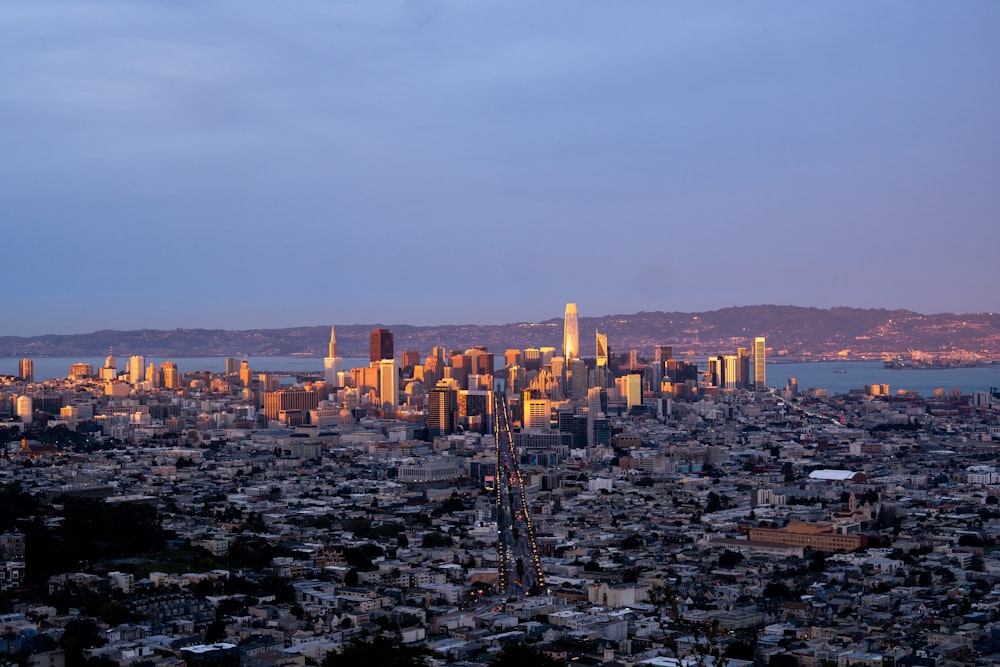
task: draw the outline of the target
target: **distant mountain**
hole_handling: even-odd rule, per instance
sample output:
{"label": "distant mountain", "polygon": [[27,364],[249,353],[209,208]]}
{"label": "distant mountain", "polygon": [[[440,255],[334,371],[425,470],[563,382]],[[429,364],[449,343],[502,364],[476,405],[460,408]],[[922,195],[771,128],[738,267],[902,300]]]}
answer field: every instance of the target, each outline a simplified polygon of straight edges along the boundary
{"label": "distant mountain", "polygon": [[[696,313],[654,312],[579,318],[583,356],[592,355],[594,330],[606,334],[613,354],[637,348],[642,356],[650,356],[654,345],[673,345],[675,357],[732,353],[737,346],[751,347],[753,336],[766,336],[771,359],[783,357],[790,359],[839,357],[850,359],[905,353],[912,349],[943,356],[964,353],[1000,358],[1000,314],[921,314],[905,310],[838,308],[825,309],[790,306],[758,305]],[[0,337],[0,357],[92,357],[105,355],[111,346],[117,356],[141,355],[162,357],[207,356],[274,356],[296,354],[325,356],[330,325],[276,329],[234,330],[187,329],[118,331],[106,330],[83,334],[24,337]],[[376,326],[386,326],[395,333],[396,356],[404,349],[416,349],[424,356],[434,345],[463,350],[478,344],[501,354],[505,349],[549,346],[561,349],[562,319],[555,318],[541,322],[523,322],[500,325],[446,325],[436,326],[336,324],[339,354],[348,358],[368,355],[368,335]]]}

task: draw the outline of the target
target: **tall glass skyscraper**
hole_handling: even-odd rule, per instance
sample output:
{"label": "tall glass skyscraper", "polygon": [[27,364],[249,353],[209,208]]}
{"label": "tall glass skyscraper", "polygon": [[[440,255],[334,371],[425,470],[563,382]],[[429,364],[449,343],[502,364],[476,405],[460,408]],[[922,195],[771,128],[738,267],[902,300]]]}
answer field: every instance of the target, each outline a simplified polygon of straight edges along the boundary
{"label": "tall glass skyscraper", "polygon": [[574,303],[567,303],[565,312],[564,327],[563,357],[567,360],[579,358],[579,335],[577,305]]}
{"label": "tall glass skyscraper", "polygon": [[609,353],[607,341],[607,336],[598,332],[595,329],[596,337],[596,365],[599,367],[603,367],[608,365]]}

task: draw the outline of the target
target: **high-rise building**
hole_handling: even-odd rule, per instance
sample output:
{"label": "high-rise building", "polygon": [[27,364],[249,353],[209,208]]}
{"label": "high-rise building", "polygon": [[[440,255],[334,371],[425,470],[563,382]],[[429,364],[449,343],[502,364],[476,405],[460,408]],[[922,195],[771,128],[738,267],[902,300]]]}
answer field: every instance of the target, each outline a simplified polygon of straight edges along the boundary
{"label": "high-rise building", "polygon": [[579,339],[578,316],[577,305],[574,303],[567,303],[565,311],[564,328],[563,357],[569,360],[579,357]]}
{"label": "high-rise building", "polygon": [[26,382],[34,382],[34,364],[32,359],[26,358],[20,360],[19,365],[19,375],[20,379]]}
{"label": "high-rise building", "polygon": [[634,373],[616,378],[620,394],[625,400],[628,409],[642,404],[642,378],[641,374]]}
{"label": "high-rise building", "polygon": [[586,397],[588,386],[588,374],[585,362],[581,359],[577,358],[570,361],[568,371],[568,384],[570,396],[575,400],[581,400]]}
{"label": "high-rise building", "polygon": [[541,366],[541,354],[539,348],[525,348],[523,356],[523,366],[527,371],[538,370]]}
{"label": "high-rise building", "polygon": [[134,355],[129,358],[128,368],[129,378],[129,384],[136,385],[143,381],[145,370],[145,361],[144,356]]}
{"label": "high-rise building", "polygon": [[472,390],[458,391],[458,416],[463,427],[468,431],[483,433],[488,432],[492,422],[491,418],[492,392],[488,390]]}
{"label": "high-rise building", "polygon": [[550,413],[551,411],[551,402],[547,399],[534,399],[526,397],[522,399],[523,407],[523,418],[522,427],[526,429],[531,428],[542,428],[546,429],[550,427],[551,421]]}
{"label": "high-rise building", "polygon": [[596,334],[596,365],[599,367],[604,367],[608,365],[609,353],[606,334],[602,334],[595,330]]}
{"label": "high-rise building", "polygon": [[390,359],[394,358],[394,335],[390,330],[382,328],[376,328],[370,335],[370,362],[378,362],[384,359]]}
{"label": "high-rise building", "polygon": [[239,360],[228,356],[225,360],[225,375],[236,375],[239,371]]}
{"label": "high-rise building", "polygon": [[179,389],[181,385],[180,375],[176,363],[169,361],[164,361],[161,365],[160,369],[163,386],[168,389]]}
{"label": "high-rise building", "polygon": [[403,350],[401,357],[401,368],[412,368],[420,365],[421,361],[419,350]]}
{"label": "high-rise building", "polygon": [[379,396],[383,412],[387,413],[394,414],[398,405],[398,370],[395,359],[384,359],[379,362]]}
{"label": "high-rise building", "polygon": [[324,379],[325,383],[333,387],[341,387],[340,379],[343,368],[343,359],[337,356],[335,327],[331,325],[331,330],[328,351],[328,356],[324,358]]}
{"label": "high-rise building", "polygon": [[753,367],[754,371],[754,388],[758,391],[763,391],[766,387],[766,369],[765,365],[766,361],[765,353],[766,349],[765,337],[761,336],[755,338],[753,347],[754,353]]}
{"label": "high-rise building", "polygon": [[458,419],[458,390],[448,381],[442,380],[429,390],[428,395],[427,421],[428,435],[431,437],[448,435],[455,432]]}
{"label": "high-rise building", "polygon": [[103,380],[113,380],[117,378],[117,361],[114,355],[113,355],[109,349],[109,354],[105,359],[105,365],[100,370],[99,377]]}
{"label": "high-rise building", "polygon": [[721,386],[728,389],[734,389],[738,387],[739,381],[739,359],[738,355],[723,355],[722,359],[723,363],[723,382]]}
{"label": "high-rise building", "polygon": [[747,389],[751,387],[750,362],[750,357],[749,350],[744,347],[737,348],[738,370],[737,387],[741,389]]}
{"label": "high-rise building", "polygon": [[495,363],[494,355],[488,351],[487,347],[479,346],[475,346],[464,353],[471,358],[471,373],[478,375],[494,375]]}
{"label": "high-rise building", "polygon": [[710,356],[707,361],[707,369],[706,373],[709,378],[709,384],[716,387],[721,387],[723,383],[723,374],[724,370],[723,361],[721,356]]}
{"label": "high-rise building", "polygon": [[145,381],[153,388],[157,388],[161,387],[161,376],[159,370],[154,363],[150,362],[145,373]]}
{"label": "high-rise building", "polygon": [[27,423],[33,421],[33,399],[29,396],[22,395],[17,398],[16,403],[16,414],[21,420],[23,422]]}
{"label": "high-rise building", "polygon": [[240,380],[244,387],[250,387],[252,382],[252,371],[249,365],[248,360],[244,359],[241,363],[240,368]]}

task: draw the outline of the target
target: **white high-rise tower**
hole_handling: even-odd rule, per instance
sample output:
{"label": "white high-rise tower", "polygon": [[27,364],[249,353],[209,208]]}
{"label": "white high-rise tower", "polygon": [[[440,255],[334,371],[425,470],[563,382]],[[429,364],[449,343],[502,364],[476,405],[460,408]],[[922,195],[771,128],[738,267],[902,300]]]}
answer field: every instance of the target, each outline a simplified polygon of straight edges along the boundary
{"label": "white high-rise tower", "polygon": [[325,383],[334,387],[340,387],[340,375],[343,370],[343,359],[337,356],[336,345],[335,327],[331,325],[331,331],[329,344],[328,355],[324,360],[324,379]]}
{"label": "white high-rise tower", "polygon": [[143,381],[145,370],[145,360],[143,356],[139,355],[134,355],[130,357],[128,365],[129,379],[130,384],[135,385]]}
{"label": "white high-rise tower", "polygon": [[564,327],[564,332],[563,355],[567,362],[572,359],[579,358],[579,334],[577,305],[574,303],[567,303],[565,312]]}

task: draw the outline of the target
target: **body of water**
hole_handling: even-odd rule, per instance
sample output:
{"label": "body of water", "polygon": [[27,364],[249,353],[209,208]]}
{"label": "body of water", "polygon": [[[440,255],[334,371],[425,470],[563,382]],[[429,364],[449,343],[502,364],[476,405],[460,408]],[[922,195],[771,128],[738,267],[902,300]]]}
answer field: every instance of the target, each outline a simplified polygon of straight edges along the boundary
{"label": "body of water", "polygon": [[786,363],[766,364],[767,385],[783,389],[789,378],[797,377],[800,392],[809,388],[826,389],[831,393],[846,393],[852,389],[863,389],[866,384],[888,384],[893,395],[899,390],[915,391],[924,396],[932,396],[937,388],[947,391],[956,388],[967,394],[976,391],[988,391],[990,387],[1000,387],[1000,365],[965,368],[937,369],[915,369],[897,370],[884,368],[882,362],[836,362]]}
{"label": "body of water", "polygon": [[[767,385],[783,388],[790,377],[797,378],[800,391],[810,388],[826,389],[832,393],[845,393],[852,389],[861,389],[867,384],[888,384],[893,393],[900,389],[915,391],[925,396],[931,396],[938,387],[949,391],[955,388],[961,389],[963,393],[986,391],[991,387],[1000,387],[1000,365],[995,365],[971,368],[886,370],[880,362],[814,362],[810,363],[773,363],[767,365]],[[271,357],[249,357],[248,361],[253,372],[298,373],[308,372],[323,373],[323,359],[310,357],[275,356]],[[36,381],[67,377],[70,364],[79,362],[92,364],[96,370],[104,365],[104,357],[76,358],[34,358]],[[225,357],[174,357],[169,359],[157,357],[146,357],[146,365],[152,362],[158,366],[168,360],[175,362],[182,373],[204,370],[220,373],[225,370]],[[0,358],[0,375],[17,375],[19,358]],[[344,358],[344,369],[367,366],[369,362],[368,358]],[[126,370],[128,357],[119,357],[117,361],[118,370]],[[498,363],[502,365],[502,357],[498,356]]]}

